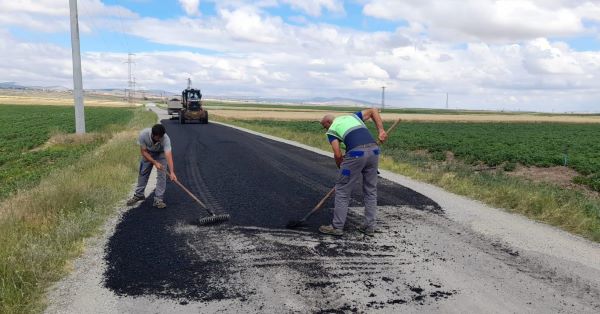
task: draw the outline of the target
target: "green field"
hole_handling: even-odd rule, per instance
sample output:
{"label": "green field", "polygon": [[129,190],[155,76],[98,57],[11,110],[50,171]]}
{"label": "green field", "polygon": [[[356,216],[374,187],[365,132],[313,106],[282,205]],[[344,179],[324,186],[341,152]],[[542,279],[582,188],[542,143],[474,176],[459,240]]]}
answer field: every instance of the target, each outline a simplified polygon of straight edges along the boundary
{"label": "green field", "polygon": [[[407,151],[427,150],[435,160],[445,160],[447,150],[452,152],[456,158],[468,164],[484,163],[489,166],[502,166],[507,169],[513,168],[516,163],[528,166],[546,167],[566,164],[583,175],[576,180],[600,192],[600,130],[600,126],[593,124],[535,123],[461,123],[439,122],[434,123],[414,122],[405,122],[400,124],[386,145],[386,151],[391,157],[403,155]],[[249,125],[270,126],[292,131],[319,134],[324,133],[317,122],[260,120],[258,121],[243,121]]]}
{"label": "green field", "polygon": [[[86,143],[54,145],[46,149],[34,150],[46,142],[53,134],[70,133],[75,131],[73,107],[44,106],[0,105],[0,124],[4,129],[0,138],[0,199],[5,198],[16,190],[34,186],[45,175],[53,170],[69,164],[76,160],[84,153],[93,149],[102,143],[102,137],[96,137]],[[85,109],[86,117],[86,132],[93,132],[108,131],[126,123],[133,117],[133,109],[89,107]]]}

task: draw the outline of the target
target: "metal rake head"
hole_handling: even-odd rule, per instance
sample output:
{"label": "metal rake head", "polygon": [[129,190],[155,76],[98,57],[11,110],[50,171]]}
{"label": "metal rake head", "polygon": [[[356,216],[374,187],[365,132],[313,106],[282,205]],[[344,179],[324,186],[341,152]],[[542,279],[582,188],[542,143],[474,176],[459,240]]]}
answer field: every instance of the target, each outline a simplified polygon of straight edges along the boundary
{"label": "metal rake head", "polygon": [[198,219],[196,223],[198,225],[208,225],[222,223],[227,221],[231,218],[229,214],[222,214],[220,215],[215,215],[202,218]]}
{"label": "metal rake head", "polygon": [[289,221],[287,225],[286,224],[286,228],[291,229],[295,229],[299,228],[304,227],[304,221],[300,220],[301,221]]}

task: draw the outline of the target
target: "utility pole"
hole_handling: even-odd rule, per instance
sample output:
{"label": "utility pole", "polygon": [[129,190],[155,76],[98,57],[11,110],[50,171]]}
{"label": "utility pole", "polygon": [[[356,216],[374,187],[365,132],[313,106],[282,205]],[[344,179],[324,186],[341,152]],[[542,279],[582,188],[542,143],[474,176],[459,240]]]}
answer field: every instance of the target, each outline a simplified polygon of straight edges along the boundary
{"label": "utility pole", "polygon": [[449,97],[447,92],[446,94],[446,109],[449,109],[448,100]]}
{"label": "utility pole", "polygon": [[128,93],[127,97],[130,104],[132,103],[132,91],[134,91],[134,87],[135,83],[132,74],[132,64],[135,63],[132,59],[132,57],[136,55],[128,52],[128,59],[125,63],[129,64],[128,65]]}
{"label": "utility pole", "polygon": [[381,104],[382,110],[380,111],[383,111],[385,107],[385,88],[387,87],[383,86],[382,87],[382,97]]}
{"label": "utility pole", "polygon": [[84,107],[81,61],[79,35],[77,5],[77,0],[69,0],[70,14],[71,37],[72,51],[73,75],[74,87],[73,91],[75,111],[75,122],[76,134],[85,134],[85,122]]}
{"label": "utility pole", "polygon": [[191,78],[189,78],[187,79],[188,83],[187,89],[191,89]]}

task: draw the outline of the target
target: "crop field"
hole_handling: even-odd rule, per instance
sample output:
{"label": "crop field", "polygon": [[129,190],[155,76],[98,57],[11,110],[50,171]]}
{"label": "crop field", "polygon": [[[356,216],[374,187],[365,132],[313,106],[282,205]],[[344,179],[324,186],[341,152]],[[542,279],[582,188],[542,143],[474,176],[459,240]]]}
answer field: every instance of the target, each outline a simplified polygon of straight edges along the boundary
{"label": "crop field", "polygon": [[[464,122],[497,123],[501,122],[530,123],[534,122],[555,123],[600,123],[600,115],[579,115],[524,113],[519,114],[515,113],[483,112],[451,111],[444,112],[440,110],[393,109],[385,109],[384,120],[395,120],[399,118],[404,121],[427,122]],[[318,121],[325,113],[346,114],[360,109],[358,108],[319,107],[311,106],[304,107],[294,106],[284,106],[270,107],[266,105],[257,107],[247,106],[218,106],[205,103],[207,108],[211,113],[225,118],[249,120],[261,120]]]}
{"label": "crop field", "polygon": [[[262,109],[293,110],[310,111],[314,110],[323,111],[346,112],[352,112],[359,108],[372,107],[368,104],[353,107],[337,105],[322,105],[300,104],[277,104],[263,103],[231,102],[212,100],[203,101],[206,106],[225,109]],[[600,114],[571,114],[527,112],[476,110],[442,109],[420,108],[393,108],[385,108],[385,113],[402,114],[417,114],[440,115],[493,115],[514,116],[531,115],[540,117],[544,116],[596,117],[600,118]]]}
{"label": "crop field", "polygon": [[[44,106],[0,105],[0,123],[3,129],[0,139],[0,200],[18,189],[33,186],[40,178],[54,169],[59,168],[74,161],[84,153],[98,146],[103,140],[102,136],[90,137],[86,141],[79,143],[66,142],[48,146],[43,146],[53,135],[57,135],[75,132],[73,107]],[[87,107],[86,112],[86,132],[92,132],[109,131],[117,129],[132,118],[134,112],[130,109],[120,108],[103,108]]]}
{"label": "crop field", "polygon": [[[577,183],[582,183],[600,192],[600,128],[597,124],[541,123],[479,123],[423,122],[402,122],[386,145],[386,153],[391,156],[401,155],[403,151],[427,150],[435,160],[444,160],[448,151],[453,153],[456,158],[470,164],[484,163],[489,166],[501,166],[507,170],[512,170],[517,163],[527,166],[549,167],[566,165],[582,174],[576,178]],[[251,125],[258,125],[274,127],[296,132],[319,134],[324,133],[318,122],[301,121],[245,120],[244,123]]]}
{"label": "crop field", "polygon": [[[74,101],[72,93],[61,91],[20,90],[6,90],[0,89],[0,104],[17,105],[41,105],[64,106],[72,106]],[[132,105],[125,100],[122,96],[107,94],[90,93],[86,92],[84,104],[91,107],[131,107]]]}

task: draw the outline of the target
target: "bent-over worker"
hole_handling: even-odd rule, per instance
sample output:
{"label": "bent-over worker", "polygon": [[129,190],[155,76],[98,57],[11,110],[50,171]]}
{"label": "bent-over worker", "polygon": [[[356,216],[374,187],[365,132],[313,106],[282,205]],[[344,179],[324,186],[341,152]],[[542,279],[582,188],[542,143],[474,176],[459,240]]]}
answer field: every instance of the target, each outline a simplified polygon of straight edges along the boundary
{"label": "bent-over worker", "polygon": [[166,188],[166,172],[168,167],[170,180],[177,181],[174,169],[170,137],[166,133],[164,126],[160,124],[156,124],[151,128],[146,128],[140,132],[138,140],[142,157],[140,163],[137,186],[134,193],[133,197],[127,201],[127,205],[130,206],[145,198],[144,192],[153,166],[158,170],[153,206],[159,208],[165,208],[164,195]]}
{"label": "bent-over worker", "polygon": [[[367,128],[364,122],[372,119],[377,127],[379,141],[384,142],[387,138],[381,117],[377,109],[371,108],[348,115],[336,117],[330,114],[324,116],[321,121],[323,128],[327,130],[326,135],[332,147],[336,164],[340,170],[340,174],[335,186],[335,207],[331,225],[325,225],[318,228],[321,233],[338,236],[342,235],[347,216],[349,203],[351,199],[352,188],[362,176],[362,183],[365,207],[363,224],[358,231],[370,236],[374,235],[376,224],[378,163],[380,150],[375,140]],[[346,151],[345,155],[341,154],[344,147]]]}

